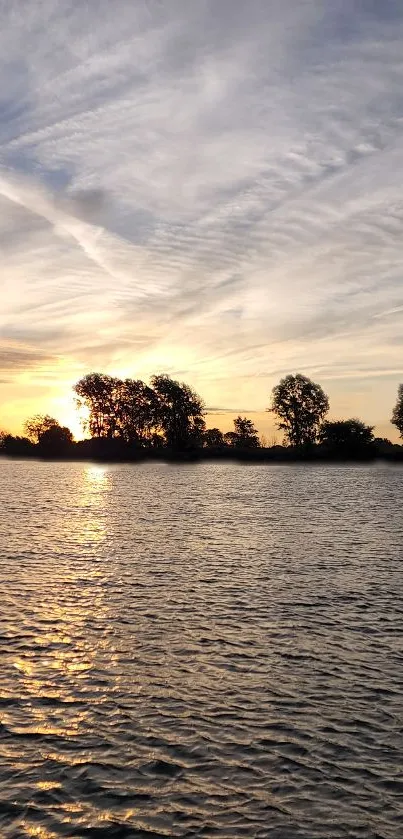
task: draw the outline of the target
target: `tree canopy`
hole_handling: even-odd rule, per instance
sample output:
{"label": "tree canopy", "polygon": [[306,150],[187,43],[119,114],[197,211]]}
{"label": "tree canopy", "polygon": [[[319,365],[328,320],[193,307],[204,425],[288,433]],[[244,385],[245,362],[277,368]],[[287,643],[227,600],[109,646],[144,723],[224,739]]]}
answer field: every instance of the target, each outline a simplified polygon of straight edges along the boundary
{"label": "tree canopy", "polygon": [[401,438],[403,438],[403,384],[399,384],[397,401],[392,413],[391,423],[396,426],[399,432]]}
{"label": "tree canopy", "polygon": [[119,438],[127,443],[143,446],[158,446],[161,440],[166,445],[175,449],[200,444],[205,428],[203,402],[193,389],[187,385],[174,380],[164,374],[152,376],[150,387],[140,380],[122,379],[97,373],[91,373],[82,378],[74,387],[79,407],[86,407],[88,414],[87,426],[91,437],[112,439]]}
{"label": "tree canopy", "polygon": [[235,438],[234,443],[237,448],[260,448],[260,442],[257,430],[253,422],[249,418],[238,416],[234,421],[234,432]]}
{"label": "tree canopy", "polygon": [[88,412],[88,418],[85,422],[91,437],[112,438],[117,434],[119,418],[119,400],[120,392],[123,382],[119,379],[105,374],[91,373],[85,376],[76,383],[73,389],[77,397],[76,401],[79,408],[85,407]]}
{"label": "tree canopy", "polygon": [[3,439],[2,447],[11,453],[17,452],[20,449],[24,452],[28,451],[31,446],[37,446],[42,454],[53,455],[64,454],[73,441],[73,436],[70,430],[64,426],[62,427],[56,419],[47,414],[45,415],[37,414],[27,420],[24,424],[24,430],[27,437],[14,437],[11,435],[5,435]]}
{"label": "tree canopy", "polygon": [[28,439],[33,443],[38,443],[41,435],[53,427],[60,425],[57,420],[47,414],[45,415],[37,414],[27,420],[24,424],[24,431]]}
{"label": "tree canopy", "polygon": [[141,380],[133,380],[129,378],[120,383],[118,390],[117,408],[118,414],[118,430],[123,439],[127,442],[139,445],[146,445],[151,444],[155,433],[156,421],[157,400],[155,392]]}
{"label": "tree canopy", "polygon": [[40,452],[49,456],[53,455],[57,456],[62,455],[66,452],[73,441],[73,436],[70,430],[66,426],[61,427],[58,423],[43,431],[39,436],[38,445]]}
{"label": "tree canopy", "polygon": [[340,421],[326,421],[321,425],[318,436],[319,442],[330,450],[342,454],[360,454],[372,444],[374,440],[373,428],[358,419],[354,418]]}
{"label": "tree canopy", "polygon": [[156,398],[155,413],[156,424],[163,433],[167,446],[176,449],[200,445],[205,431],[205,410],[203,401],[190,386],[172,379],[165,373],[151,377],[151,384]]}
{"label": "tree canopy", "polygon": [[206,429],[203,436],[203,443],[205,447],[211,447],[209,448],[218,447],[225,445],[224,436],[221,430],[215,427],[210,429]]}
{"label": "tree canopy", "polygon": [[272,395],[272,402],[269,411],[273,412],[278,418],[277,427],[284,432],[286,438],[290,445],[298,447],[314,443],[317,437],[320,424],[329,410],[329,403],[328,398],[320,386],[301,374],[287,376],[280,381],[278,385],[273,388]]}
{"label": "tree canopy", "polygon": [[35,451],[36,447],[32,441],[26,437],[20,436],[14,436],[8,433],[5,433],[0,440],[0,448],[2,453],[12,456],[22,456],[20,457],[30,456]]}

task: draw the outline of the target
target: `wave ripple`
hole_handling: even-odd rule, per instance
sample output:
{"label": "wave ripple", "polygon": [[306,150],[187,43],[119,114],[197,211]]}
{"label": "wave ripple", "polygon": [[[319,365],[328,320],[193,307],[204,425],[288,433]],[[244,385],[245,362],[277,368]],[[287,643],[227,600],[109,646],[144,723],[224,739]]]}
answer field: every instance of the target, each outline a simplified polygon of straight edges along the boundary
{"label": "wave ripple", "polygon": [[1,462],[0,597],[0,834],[4,839],[80,837],[91,839],[143,837],[318,839],[397,839],[403,835],[403,643],[401,469],[382,466],[263,466],[224,464],[169,466],[161,464],[99,466],[93,465]]}

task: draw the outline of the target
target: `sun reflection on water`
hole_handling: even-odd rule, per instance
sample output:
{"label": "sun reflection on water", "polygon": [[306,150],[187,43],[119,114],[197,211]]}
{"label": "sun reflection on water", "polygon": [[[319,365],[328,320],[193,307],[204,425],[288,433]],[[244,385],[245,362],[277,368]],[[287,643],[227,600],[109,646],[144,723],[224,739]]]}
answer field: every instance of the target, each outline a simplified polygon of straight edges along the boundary
{"label": "sun reflection on water", "polygon": [[107,468],[92,464],[83,469],[79,495],[79,528],[76,533],[76,539],[85,547],[95,547],[105,539],[107,530],[106,525],[107,504],[110,487],[110,476]]}
{"label": "sun reflection on water", "polygon": [[101,483],[104,484],[107,482],[108,476],[107,468],[105,466],[97,464],[91,464],[85,468],[84,474],[86,479],[93,485],[96,485]]}
{"label": "sun reflection on water", "polygon": [[40,543],[43,574],[40,579],[31,574],[30,583],[36,630],[31,637],[31,648],[10,657],[10,664],[15,674],[13,692],[20,696],[25,708],[5,709],[3,722],[16,736],[52,737],[67,744],[89,730],[93,701],[102,702],[104,691],[102,679],[106,660],[111,661],[114,652],[108,649],[108,605],[105,601],[108,574],[104,567],[105,547],[108,529],[108,504],[110,485],[110,473],[107,468],[92,464],[82,467],[75,477],[75,497],[73,503],[59,506],[54,516],[49,521],[52,531],[53,546],[57,543],[57,552],[54,556],[45,542]]}
{"label": "sun reflection on water", "polygon": [[80,501],[83,506],[90,505],[96,507],[103,506],[106,500],[106,496],[110,487],[110,474],[107,468],[96,464],[91,464],[83,468]]}

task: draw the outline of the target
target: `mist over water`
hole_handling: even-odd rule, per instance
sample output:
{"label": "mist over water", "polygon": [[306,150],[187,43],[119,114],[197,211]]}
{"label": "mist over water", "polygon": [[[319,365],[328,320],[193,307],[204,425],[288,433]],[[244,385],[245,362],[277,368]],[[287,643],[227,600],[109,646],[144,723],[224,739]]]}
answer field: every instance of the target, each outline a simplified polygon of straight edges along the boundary
{"label": "mist over water", "polygon": [[174,466],[157,463],[103,466],[69,463],[13,462],[0,462],[0,834],[4,839],[72,837],[189,837],[303,839],[397,839],[403,835],[403,602],[401,562],[403,554],[402,469],[385,466],[249,465],[209,463]]}

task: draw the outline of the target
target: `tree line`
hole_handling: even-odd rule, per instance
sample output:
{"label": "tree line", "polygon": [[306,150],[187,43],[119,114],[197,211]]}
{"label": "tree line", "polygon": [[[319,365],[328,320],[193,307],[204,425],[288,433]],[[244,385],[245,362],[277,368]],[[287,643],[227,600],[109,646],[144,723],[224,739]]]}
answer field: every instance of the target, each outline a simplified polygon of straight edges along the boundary
{"label": "tree line", "polygon": [[[165,374],[154,375],[148,385],[141,380],[119,378],[99,373],[90,373],[73,385],[77,406],[86,412],[85,429],[89,439],[75,443],[71,431],[49,415],[37,415],[24,422],[24,436],[17,437],[0,431],[0,450],[3,454],[25,456],[37,454],[45,456],[94,456],[112,458],[170,453],[178,455],[201,453],[219,456],[243,453],[258,460],[269,450],[262,444],[253,421],[239,415],[234,421],[234,430],[224,433],[217,428],[206,428],[206,409],[203,400],[189,385],[177,381]],[[326,420],[330,403],[322,387],[301,374],[285,376],[272,390],[270,407],[266,409],[275,416],[278,430],[284,434],[283,446],[271,446],[271,453],[279,457],[369,457],[401,450],[387,439],[374,438],[374,428],[355,418],[336,421]],[[396,403],[391,420],[403,439],[403,385],[400,384]]]}

